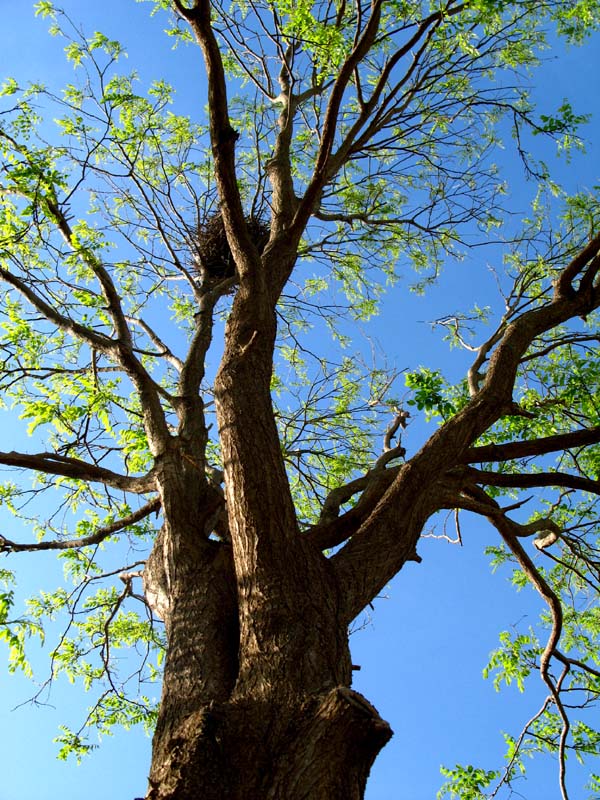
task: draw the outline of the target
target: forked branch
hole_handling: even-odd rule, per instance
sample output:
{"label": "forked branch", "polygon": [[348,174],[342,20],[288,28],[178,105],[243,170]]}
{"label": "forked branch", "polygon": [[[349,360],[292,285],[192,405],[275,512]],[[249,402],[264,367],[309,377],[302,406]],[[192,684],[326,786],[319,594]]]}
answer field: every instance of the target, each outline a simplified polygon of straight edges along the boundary
{"label": "forked branch", "polygon": [[[560,529],[552,519],[539,519],[527,524],[520,524],[510,519],[497,502],[478,487],[473,486],[462,493],[460,498],[456,498],[456,506],[485,516],[498,531],[507,546],[513,554],[520,568],[548,606],[551,618],[551,629],[545,646],[540,656],[539,672],[542,680],[548,688],[550,696],[545,702],[540,712],[529,722],[521,736],[519,743],[523,740],[526,730],[545,710],[549,702],[553,702],[562,721],[558,745],[559,769],[559,783],[563,800],[569,800],[566,785],[566,757],[567,741],[570,725],[567,713],[560,695],[563,683],[570,669],[570,661],[563,656],[558,647],[562,632],[563,614],[560,599],[537,568],[520,541],[524,537],[528,537],[541,530],[547,530],[560,535]],[[558,659],[564,667],[557,681],[549,672],[552,659]],[[506,780],[509,774],[507,769],[504,774]]]}
{"label": "forked branch", "polygon": [[[584,293],[576,292],[570,297],[556,296],[542,305],[524,311],[509,322],[490,356],[487,371],[480,388],[463,409],[441,426],[417,454],[398,470],[396,477],[372,512],[333,559],[348,593],[348,614],[351,619],[365,606],[414,554],[419,535],[427,518],[444,506],[443,480],[457,467],[466,462],[479,461],[480,448],[473,448],[473,443],[504,415],[516,413],[513,394],[521,360],[532,344],[538,337],[577,316],[588,313],[600,304],[596,259],[599,240],[594,239],[593,246],[584,248],[578,270],[582,281],[589,278],[589,286]],[[574,446],[588,437],[596,441],[598,434],[596,430],[570,434],[569,445]],[[545,441],[540,447],[553,448],[555,441]],[[530,449],[536,445],[527,443],[522,446]],[[500,447],[517,447],[517,443]]]}

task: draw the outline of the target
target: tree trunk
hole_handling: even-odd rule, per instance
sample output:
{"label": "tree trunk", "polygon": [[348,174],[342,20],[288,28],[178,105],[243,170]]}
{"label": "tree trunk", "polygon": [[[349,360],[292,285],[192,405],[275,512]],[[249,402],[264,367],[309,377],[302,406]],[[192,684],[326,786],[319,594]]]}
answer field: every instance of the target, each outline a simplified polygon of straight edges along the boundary
{"label": "tree trunk", "polygon": [[[336,576],[328,559],[303,536],[286,537],[285,555],[278,551],[280,581],[266,575],[259,562],[271,549],[268,537],[254,551],[258,566],[244,550],[234,567],[232,546],[209,540],[204,537],[204,518],[211,513],[208,492],[199,488],[198,475],[162,465],[165,520],[146,568],[145,587],[149,599],[165,620],[168,648],[159,718],[154,738],[148,800],[329,800],[361,800],[372,761],[391,735],[391,729],[363,697],[350,689],[351,671],[346,619]],[[187,486],[192,502],[181,496]]]}
{"label": "tree trunk", "polygon": [[352,673],[348,643],[348,605],[331,561],[299,530],[271,402],[270,390],[276,329],[275,300],[269,278],[286,271],[288,263],[264,262],[242,275],[226,328],[226,348],[214,386],[231,544],[208,540],[210,515],[215,513],[209,485],[189,464],[200,463],[193,450],[178,453],[176,446],[161,461],[157,474],[165,523],[148,563],[146,589],[150,597],[160,597],[169,641],[160,714],[154,739],[148,800],[333,800],[361,800],[373,758],[392,735],[389,727],[366,700],[350,689]]}
{"label": "tree trunk", "polygon": [[287,703],[270,703],[269,699],[235,701],[207,706],[192,713],[182,721],[170,739],[161,770],[157,769],[155,753],[148,800],[298,800],[362,800],[370,768],[377,754],[392,735],[389,726],[361,695],[345,687],[336,687],[327,693],[309,698],[290,698]]}

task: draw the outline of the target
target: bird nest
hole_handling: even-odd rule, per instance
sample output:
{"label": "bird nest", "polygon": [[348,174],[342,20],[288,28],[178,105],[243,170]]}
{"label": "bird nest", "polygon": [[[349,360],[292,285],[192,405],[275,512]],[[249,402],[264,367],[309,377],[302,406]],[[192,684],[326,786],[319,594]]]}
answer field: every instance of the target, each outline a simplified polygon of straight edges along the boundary
{"label": "bird nest", "polygon": [[[196,254],[195,262],[198,272],[203,276],[219,279],[235,276],[235,262],[227,240],[222,214],[218,211],[210,216],[203,222],[198,225],[195,244]],[[270,228],[261,218],[251,215],[245,218],[249,234],[260,253],[264,250],[270,234]]]}

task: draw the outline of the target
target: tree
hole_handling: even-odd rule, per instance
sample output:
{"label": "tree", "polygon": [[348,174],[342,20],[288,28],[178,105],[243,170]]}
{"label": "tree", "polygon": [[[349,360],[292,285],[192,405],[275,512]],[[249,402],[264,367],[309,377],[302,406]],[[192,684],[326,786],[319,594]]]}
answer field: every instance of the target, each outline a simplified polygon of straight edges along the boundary
{"label": "tree", "polygon": [[[576,146],[579,117],[568,102],[538,117],[518,73],[535,66],[552,33],[579,44],[600,20],[596,2],[472,0],[468,2],[252,3],[165,2],[154,6],[171,13],[174,40],[200,45],[209,92],[206,126],[170,112],[171,88],[161,81],[140,94],[133,74],[120,73],[121,45],[98,32],[88,39],[48,1],[38,3],[82,78],[56,95],[50,87],[4,82],[2,120],[1,278],[4,284],[2,389],[34,436],[44,438],[43,452],[0,452],[0,463],[33,473],[34,483],[4,483],[1,501],[21,517],[30,512],[38,542],[0,540],[3,552],[58,550],[75,585],[31,600],[28,615],[12,617],[11,574],[5,569],[0,621],[15,667],[28,668],[23,642],[49,617],[64,611],[68,625],[52,655],[52,668],[102,688],[87,723],[101,728],[140,721],[155,727],[148,800],[362,797],[370,767],[392,732],[370,702],[353,690],[347,628],[407,562],[420,560],[417,544],[427,522],[448,511],[479,515],[498,531],[495,563],[514,562],[516,583],[531,582],[546,603],[539,630],[503,637],[488,666],[500,680],[521,682],[537,668],[548,693],[541,709],[513,741],[502,773],[461,766],[448,771],[447,794],[475,798],[513,780],[528,753],[545,750],[557,755],[561,795],[567,798],[566,753],[597,754],[599,738],[585,714],[600,692],[597,611],[591,604],[598,587],[597,501],[600,424],[593,388],[598,381],[596,311],[600,303],[598,205],[593,193],[562,198],[561,225],[555,226],[549,195],[561,195],[544,164],[528,154],[532,135]],[[493,240],[499,228],[505,239],[506,272],[497,277],[505,308],[478,345],[486,312],[457,313],[440,320],[455,343],[474,352],[467,377],[453,385],[424,367],[404,375],[409,394],[399,398],[395,371],[349,357],[348,319],[368,319],[399,265],[414,263],[424,289],[452,254],[459,256],[472,241]],[[509,131],[525,170],[542,185],[531,214],[518,233],[503,207],[504,187],[492,160],[492,149]],[[133,675],[154,677],[166,652],[160,708],[128,693],[128,676],[119,675],[115,649],[143,642],[145,649]],[[406,453],[400,433],[416,409],[441,423],[417,453]],[[80,733],[64,729],[63,752],[83,753],[90,747]],[[538,491],[541,501],[529,517],[524,492]],[[119,560],[123,538],[129,541],[127,568]],[[58,490],[57,511],[46,510]]]}

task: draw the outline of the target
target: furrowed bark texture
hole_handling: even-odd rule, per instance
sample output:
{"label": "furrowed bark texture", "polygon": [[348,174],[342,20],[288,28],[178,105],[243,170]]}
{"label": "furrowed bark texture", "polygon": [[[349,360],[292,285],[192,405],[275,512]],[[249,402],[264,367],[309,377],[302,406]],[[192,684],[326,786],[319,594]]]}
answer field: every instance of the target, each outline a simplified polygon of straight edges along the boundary
{"label": "furrowed bark texture", "polygon": [[[156,610],[165,620],[169,646],[161,710],[154,741],[148,800],[280,798],[362,798],[370,765],[392,732],[369,703],[350,689],[351,669],[343,595],[331,563],[311,541],[299,532],[269,395],[276,325],[271,294],[259,274],[241,281],[227,326],[225,351],[215,385],[231,545],[208,540],[203,534],[216,505],[210,488],[191,465],[195,459],[176,450],[162,457],[157,474],[166,519],[146,569],[146,592]],[[271,262],[272,271],[285,271],[286,264]]]}

